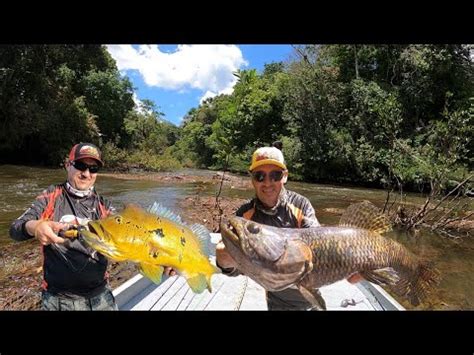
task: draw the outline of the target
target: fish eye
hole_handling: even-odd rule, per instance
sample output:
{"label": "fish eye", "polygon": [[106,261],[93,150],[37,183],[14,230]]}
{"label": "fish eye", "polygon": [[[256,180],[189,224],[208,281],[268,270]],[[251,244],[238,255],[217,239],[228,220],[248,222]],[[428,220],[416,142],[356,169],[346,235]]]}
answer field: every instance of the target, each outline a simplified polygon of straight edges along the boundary
{"label": "fish eye", "polygon": [[259,233],[260,232],[260,228],[255,224],[253,223],[249,223],[251,224],[248,224],[247,228],[250,233],[255,234]]}
{"label": "fish eye", "polygon": [[116,216],[115,218],[116,222],[120,224],[121,222],[122,224],[122,218],[120,216]]}

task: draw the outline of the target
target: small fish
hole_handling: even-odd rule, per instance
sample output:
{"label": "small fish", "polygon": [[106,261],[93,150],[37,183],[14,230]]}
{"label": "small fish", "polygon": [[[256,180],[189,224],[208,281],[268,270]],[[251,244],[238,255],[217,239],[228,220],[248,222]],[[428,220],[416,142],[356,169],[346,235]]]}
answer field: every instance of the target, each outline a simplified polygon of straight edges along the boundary
{"label": "small fish", "polygon": [[279,291],[294,285],[298,287],[303,295],[314,305],[321,306],[320,297],[315,290],[325,285],[329,285],[358,273],[366,279],[377,284],[386,285],[396,293],[407,298],[415,306],[426,296],[428,291],[439,281],[439,272],[413,254],[400,244],[393,240],[380,235],[391,229],[389,222],[371,202],[366,201],[350,206],[344,213],[338,226],[327,226],[297,229],[271,227],[238,217],[233,217],[221,223],[222,238],[227,250],[237,263],[238,269],[264,287],[267,291]]}
{"label": "small fish", "polygon": [[164,265],[173,268],[186,279],[192,291],[199,294],[207,288],[211,293],[211,276],[221,271],[209,262],[209,249],[210,235],[204,226],[197,224],[188,227],[182,221],[180,217],[156,203],[147,212],[136,205],[129,205],[122,211],[107,218],[88,222],[88,229],[83,229],[78,233],[90,246],[104,255],[115,261],[131,261],[139,264],[139,268],[141,273],[157,284],[161,282]]}

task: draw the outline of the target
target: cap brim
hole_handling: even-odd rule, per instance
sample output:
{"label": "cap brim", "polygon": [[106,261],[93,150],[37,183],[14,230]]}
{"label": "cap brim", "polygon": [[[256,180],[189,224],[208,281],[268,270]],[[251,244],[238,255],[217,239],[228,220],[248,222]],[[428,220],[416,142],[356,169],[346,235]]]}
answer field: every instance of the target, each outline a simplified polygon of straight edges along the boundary
{"label": "cap brim", "polygon": [[80,160],[82,159],[89,158],[93,159],[99,163],[102,168],[104,164],[104,163],[96,157],[95,156],[83,155],[84,156],[77,157],[74,161]]}
{"label": "cap brim", "polygon": [[282,163],[278,161],[271,159],[263,159],[265,160],[260,160],[255,162],[249,167],[249,171],[251,171],[258,167],[259,167],[263,165],[274,165],[279,167],[282,169],[287,170],[287,167]]}

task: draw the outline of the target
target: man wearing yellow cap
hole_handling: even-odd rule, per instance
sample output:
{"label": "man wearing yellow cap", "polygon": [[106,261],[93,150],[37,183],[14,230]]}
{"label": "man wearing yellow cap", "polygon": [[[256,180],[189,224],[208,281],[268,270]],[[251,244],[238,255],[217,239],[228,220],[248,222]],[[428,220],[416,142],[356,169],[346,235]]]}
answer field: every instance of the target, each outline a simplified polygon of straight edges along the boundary
{"label": "man wearing yellow cap", "polygon": [[[243,205],[237,210],[236,215],[259,223],[282,228],[302,228],[315,227],[320,225],[315,215],[315,211],[309,200],[303,196],[295,192],[287,190],[284,186],[288,178],[288,171],[281,150],[274,147],[263,147],[256,150],[253,154],[249,171],[251,175],[256,197]],[[290,288],[277,292],[267,292],[268,310],[304,310],[311,309],[311,305],[296,288]],[[234,276],[239,274],[234,260],[226,251],[222,242],[217,245],[216,254],[218,266],[229,276]],[[319,296],[321,307],[325,309],[325,301]]]}

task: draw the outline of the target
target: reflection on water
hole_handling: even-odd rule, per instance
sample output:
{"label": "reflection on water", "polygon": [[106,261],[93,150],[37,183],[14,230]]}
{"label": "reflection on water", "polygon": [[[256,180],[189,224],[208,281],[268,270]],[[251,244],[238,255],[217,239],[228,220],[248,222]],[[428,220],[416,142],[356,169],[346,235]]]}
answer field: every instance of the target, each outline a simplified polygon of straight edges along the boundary
{"label": "reflection on water", "polygon": [[[388,235],[404,245],[415,254],[425,259],[433,261],[441,272],[442,278],[440,286],[433,298],[425,305],[419,308],[438,309],[474,309],[474,240],[466,238],[462,240],[451,240],[427,231],[421,231],[412,235],[399,231],[392,231]],[[65,180],[65,170],[0,165],[0,188],[2,192],[0,199],[0,245],[12,242],[8,236],[8,230],[11,222],[21,214],[41,191],[49,185]],[[135,180],[124,180],[98,176],[97,187],[99,193],[107,197],[120,209],[127,203],[135,203],[143,207],[147,207],[156,201],[180,214],[179,201],[198,192],[202,195],[215,196],[218,186],[210,184],[195,183],[185,184],[161,183],[153,181]],[[352,203],[368,200],[380,207],[385,203],[386,193],[380,190],[360,188],[343,188],[334,186],[289,182],[288,188],[304,195],[309,198],[316,210],[317,216],[321,223],[327,225],[337,225],[340,213]],[[247,198],[253,197],[253,190],[247,190],[224,188],[221,194],[228,197]],[[409,194],[405,197],[409,203],[423,203],[424,198],[416,194]],[[215,172],[191,170],[187,172],[194,175],[213,175]],[[401,302],[408,308],[406,303]]]}

